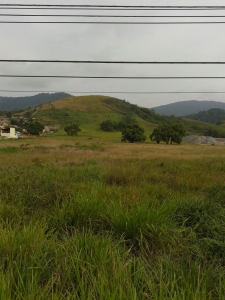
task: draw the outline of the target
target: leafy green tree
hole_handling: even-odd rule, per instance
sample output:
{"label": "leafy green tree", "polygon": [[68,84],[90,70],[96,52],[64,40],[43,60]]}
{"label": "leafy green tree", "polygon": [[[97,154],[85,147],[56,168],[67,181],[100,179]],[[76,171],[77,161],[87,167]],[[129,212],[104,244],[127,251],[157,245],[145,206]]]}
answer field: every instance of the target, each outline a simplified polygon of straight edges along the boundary
{"label": "leafy green tree", "polygon": [[135,124],[134,125],[130,125],[123,129],[122,132],[122,137],[121,141],[124,142],[128,141],[128,142],[132,143],[137,142],[144,142],[146,140],[146,136],[144,134],[144,129],[139,126],[140,125]]}
{"label": "leafy green tree", "polygon": [[137,124],[135,118],[131,115],[127,114],[123,116],[121,120],[121,122],[120,120],[117,124],[117,128],[118,130],[122,130],[126,128],[128,126],[134,125]]}
{"label": "leafy green tree", "polygon": [[110,120],[106,120],[101,123],[100,124],[100,129],[103,131],[107,131],[111,132],[115,130],[115,124]]}
{"label": "leafy green tree", "polygon": [[64,130],[67,134],[68,135],[72,136],[77,135],[80,130],[81,132],[81,130],[78,124],[71,124],[73,125],[69,125],[65,126]]}
{"label": "leafy green tree", "polygon": [[158,128],[155,128],[153,132],[150,136],[150,138],[151,140],[156,142],[158,145],[163,139],[162,132],[161,128],[157,127]]}
{"label": "leafy green tree", "polygon": [[161,125],[154,129],[154,130],[150,136],[151,141],[155,141],[159,144],[162,141],[167,143],[165,144],[174,143],[181,144],[182,138],[186,133],[184,126],[182,124],[178,123],[173,123],[171,124],[165,124]]}
{"label": "leafy green tree", "polygon": [[221,135],[221,132],[218,130],[213,128],[206,128],[208,129],[204,130],[204,135],[209,136],[211,136],[217,138],[223,137]]}
{"label": "leafy green tree", "polygon": [[44,127],[44,125],[37,121],[33,121],[29,122],[26,126],[27,132],[31,134],[35,134],[33,135],[39,134],[43,131]]}

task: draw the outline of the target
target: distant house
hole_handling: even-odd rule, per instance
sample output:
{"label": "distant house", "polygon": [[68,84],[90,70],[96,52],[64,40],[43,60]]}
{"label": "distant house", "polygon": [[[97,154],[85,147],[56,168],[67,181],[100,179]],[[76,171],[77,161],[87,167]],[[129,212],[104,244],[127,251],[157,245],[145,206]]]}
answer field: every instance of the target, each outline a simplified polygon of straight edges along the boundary
{"label": "distant house", "polygon": [[0,119],[0,126],[4,126],[2,127],[7,126],[10,124],[10,120],[7,118],[4,118]]}
{"label": "distant house", "polygon": [[55,132],[54,131],[58,129],[60,127],[53,125],[46,125],[45,127],[44,125],[44,130],[42,131],[46,134],[50,134]]}
{"label": "distant house", "polygon": [[7,128],[0,128],[0,136],[6,138],[18,138],[19,134],[20,133],[16,132],[14,127],[9,127]]}

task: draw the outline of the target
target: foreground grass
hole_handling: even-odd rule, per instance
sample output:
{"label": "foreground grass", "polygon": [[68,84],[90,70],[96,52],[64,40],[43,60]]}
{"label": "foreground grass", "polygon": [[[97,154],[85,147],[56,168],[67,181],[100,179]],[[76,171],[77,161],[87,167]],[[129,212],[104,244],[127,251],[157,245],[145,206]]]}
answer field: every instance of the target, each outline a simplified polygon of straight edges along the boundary
{"label": "foreground grass", "polygon": [[225,192],[224,181],[225,169],[223,147],[144,145],[112,144],[104,141],[82,140],[67,140],[41,139],[42,145],[36,144],[36,140],[31,140],[24,144],[19,141],[9,144],[5,140],[0,149],[1,160],[0,199],[0,299],[169,299],[182,300],[225,299],[225,276],[224,272],[225,260]]}

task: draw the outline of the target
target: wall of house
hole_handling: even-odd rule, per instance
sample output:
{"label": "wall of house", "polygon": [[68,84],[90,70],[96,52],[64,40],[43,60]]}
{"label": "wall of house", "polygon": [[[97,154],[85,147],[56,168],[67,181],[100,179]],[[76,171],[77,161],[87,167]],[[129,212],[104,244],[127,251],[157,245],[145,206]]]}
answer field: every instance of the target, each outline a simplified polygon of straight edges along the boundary
{"label": "wall of house", "polygon": [[8,133],[4,132],[4,130],[2,130],[1,129],[0,134],[2,137],[11,138],[17,138],[19,137],[15,135],[15,128],[11,128],[10,126],[10,132]]}

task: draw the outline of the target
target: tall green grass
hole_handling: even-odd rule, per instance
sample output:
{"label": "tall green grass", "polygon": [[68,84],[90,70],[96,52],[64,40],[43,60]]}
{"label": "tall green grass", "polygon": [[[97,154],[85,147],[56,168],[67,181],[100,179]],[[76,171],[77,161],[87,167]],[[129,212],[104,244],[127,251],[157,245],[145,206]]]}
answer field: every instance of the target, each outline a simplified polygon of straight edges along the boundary
{"label": "tall green grass", "polygon": [[[23,164],[0,167],[1,176],[0,183],[0,299],[145,299],[222,300],[225,296],[225,246],[224,167],[223,160],[219,158],[182,160],[156,158],[148,159],[116,159],[98,158],[92,163],[88,160],[78,164],[64,165],[58,166],[50,163],[41,156],[39,160],[35,159],[40,148],[36,148],[33,154],[33,158]],[[6,151],[2,157],[8,158],[11,154]]]}

